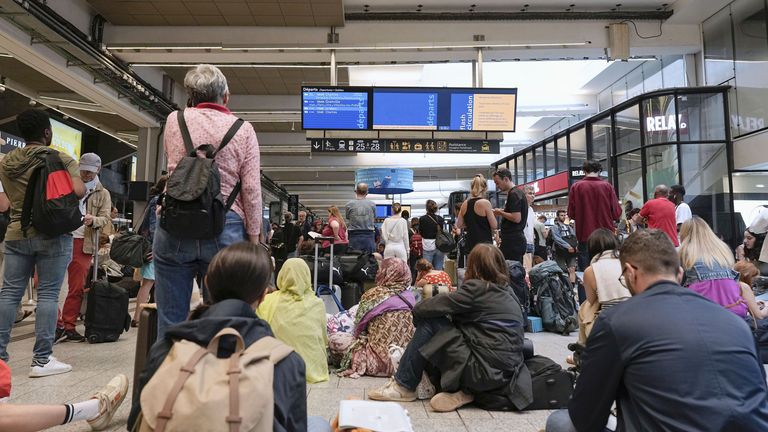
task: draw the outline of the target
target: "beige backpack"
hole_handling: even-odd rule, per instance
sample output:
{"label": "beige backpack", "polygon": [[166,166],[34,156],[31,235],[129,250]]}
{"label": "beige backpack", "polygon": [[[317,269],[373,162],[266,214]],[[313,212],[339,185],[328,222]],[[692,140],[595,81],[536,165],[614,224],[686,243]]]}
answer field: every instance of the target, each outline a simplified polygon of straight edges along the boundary
{"label": "beige backpack", "polygon": [[[244,340],[234,328],[225,328],[216,334],[206,348],[186,340],[175,342],[166,358],[142,391],[140,402],[143,415],[137,423],[139,432],[209,431],[244,432],[273,431],[274,398],[272,393],[274,366],[294,350],[273,337],[263,337],[244,350]],[[236,351],[228,358],[216,357],[221,336],[230,335],[236,338]],[[247,401],[247,408],[242,410],[240,400]]]}

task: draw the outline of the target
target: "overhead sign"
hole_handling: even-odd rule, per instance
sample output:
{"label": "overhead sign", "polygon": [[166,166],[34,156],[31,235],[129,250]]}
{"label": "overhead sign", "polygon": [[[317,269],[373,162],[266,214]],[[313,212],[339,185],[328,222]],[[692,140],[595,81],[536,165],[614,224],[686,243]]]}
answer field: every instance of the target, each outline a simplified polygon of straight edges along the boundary
{"label": "overhead sign", "polygon": [[3,154],[7,154],[14,150],[18,148],[23,148],[26,143],[22,138],[0,131],[0,150]]}
{"label": "overhead sign", "polygon": [[413,191],[413,170],[401,168],[394,169],[390,168],[367,168],[355,170],[355,183],[367,183],[370,194],[405,194]]}
{"label": "overhead sign", "polygon": [[444,153],[465,154],[469,153],[500,154],[500,142],[495,140],[448,140],[416,139],[357,139],[317,138],[310,140],[311,152],[332,153]]}
{"label": "overhead sign", "polygon": [[369,130],[369,88],[341,87],[302,87],[302,128],[309,130],[317,129],[340,130]]}

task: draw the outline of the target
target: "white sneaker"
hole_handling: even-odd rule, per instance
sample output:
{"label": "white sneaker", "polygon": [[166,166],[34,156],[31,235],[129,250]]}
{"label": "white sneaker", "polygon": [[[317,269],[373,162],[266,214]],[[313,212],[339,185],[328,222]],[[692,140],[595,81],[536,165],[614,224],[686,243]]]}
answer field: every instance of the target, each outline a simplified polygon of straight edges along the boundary
{"label": "white sneaker", "polygon": [[114,414],[125,398],[128,390],[128,380],[125,375],[119,374],[112,379],[107,385],[96,393],[93,398],[99,399],[99,413],[96,417],[86,420],[93,430],[97,431],[105,429],[111,421]]}
{"label": "white sneaker", "polygon": [[43,366],[32,366],[30,370],[29,377],[34,378],[42,377],[66,373],[72,371],[72,366],[68,364],[58,361],[52,354],[49,358],[49,362]]}

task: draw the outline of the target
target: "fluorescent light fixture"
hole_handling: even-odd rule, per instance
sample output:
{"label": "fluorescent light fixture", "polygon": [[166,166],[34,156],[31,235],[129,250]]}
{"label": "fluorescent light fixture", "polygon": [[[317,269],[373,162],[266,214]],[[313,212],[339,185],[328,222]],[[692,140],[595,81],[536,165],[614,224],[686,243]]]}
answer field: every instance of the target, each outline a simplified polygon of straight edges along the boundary
{"label": "fluorescent light fixture", "polygon": [[0,57],[2,57],[13,58],[14,56],[12,54],[8,53],[0,53]]}
{"label": "fluorescent light fixture", "polygon": [[96,106],[97,107],[101,105],[93,102],[70,99],[41,95],[36,99],[45,100],[77,104]]}
{"label": "fluorescent light fixture", "polygon": [[[238,63],[226,64],[228,63],[213,64],[215,66],[221,68],[330,68],[330,65],[313,65],[291,64],[260,64]],[[130,63],[130,66],[135,67],[162,67],[175,68],[173,67],[190,68],[199,65],[199,63]]]}
{"label": "fluorescent light fixture", "polygon": [[766,186],[763,184],[756,184],[755,187],[758,188],[763,188]]}
{"label": "fluorescent light fixture", "polygon": [[529,48],[558,47],[574,47],[591,45],[591,41],[578,42],[530,43],[494,43],[440,44],[405,45],[374,45],[356,46],[346,45],[334,46],[330,45],[308,46],[238,46],[234,45],[224,46],[195,46],[191,45],[157,46],[124,46],[118,45],[108,46],[107,50],[170,51],[195,51],[206,50],[239,51],[277,52],[294,51],[358,51],[399,50],[435,50],[458,49],[468,49]]}
{"label": "fluorescent light fixture", "polygon": [[116,115],[116,113],[105,109],[98,106],[94,107],[84,106],[80,105],[58,104],[58,106],[61,110],[61,108],[71,109],[83,111],[102,113],[107,114]]}

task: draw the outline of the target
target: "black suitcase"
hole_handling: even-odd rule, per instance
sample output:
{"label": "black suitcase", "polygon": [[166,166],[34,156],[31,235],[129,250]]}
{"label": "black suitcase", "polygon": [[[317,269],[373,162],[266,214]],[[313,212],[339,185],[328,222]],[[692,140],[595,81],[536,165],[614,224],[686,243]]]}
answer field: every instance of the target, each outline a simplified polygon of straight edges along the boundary
{"label": "black suitcase", "polygon": [[551,410],[555,409],[566,408],[573,392],[575,381],[575,377],[573,373],[562,369],[562,367],[547,357],[536,355],[525,361],[531,374],[533,395],[533,402],[524,410]]}
{"label": "black suitcase", "polygon": [[[104,279],[98,280],[98,252],[94,255],[93,276],[93,282],[88,293],[85,317],[85,338],[90,343],[116,342],[122,333],[130,329],[131,318],[128,312],[129,298],[127,291],[121,287]],[[98,238],[98,229],[95,236]]]}
{"label": "black suitcase", "polygon": [[139,377],[145,368],[150,350],[157,338],[157,310],[155,304],[145,304],[142,308],[139,317],[139,324],[137,336],[135,358],[134,364],[133,395],[134,400],[140,396],[135,393],[138,391],[137,383],[139,382]]}
{"label": "black suitcase", "polygon": [[355,282],[346,282],[341,288],[341,302],[344,308],[348,310],[352,307],[359,303],[362,292],[362,284]]}

